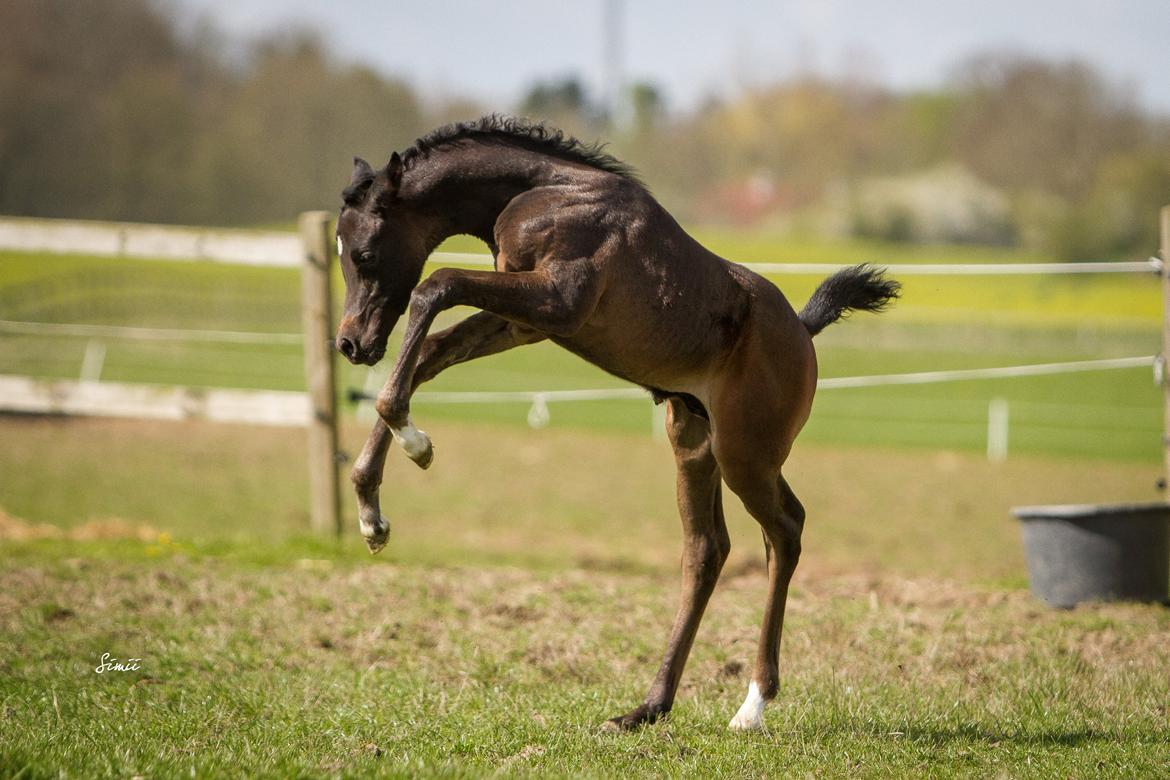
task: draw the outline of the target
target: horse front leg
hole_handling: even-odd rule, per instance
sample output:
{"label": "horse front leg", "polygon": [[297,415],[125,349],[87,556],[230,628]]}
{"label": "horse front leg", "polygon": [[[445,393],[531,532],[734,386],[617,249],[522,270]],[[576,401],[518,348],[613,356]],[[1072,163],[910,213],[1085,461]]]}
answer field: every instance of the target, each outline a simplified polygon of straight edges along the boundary
{"label": "horse front leg", "polygon": [[[492,314],[479,312],[441,332],[427,337],[423,343],[414,380],[415,388],[453,365],[504,351],[508,349],[541,340],[543,335],[522,329]],[[379,492],[392,432],[380,418],[375,424],[355,462],[350,478],[357,494],[359,527],[371,553],[377,553],[386,545],[390,530],[389,520],[380,511]]]}
{"label": "horse front leg", "polygon": [[385,460],[391,437],[389,429],[379,420],[375,424],[358,457],[351,473],[351,480],[357,496],[359,529],[371,553],[376,555],[386,544],[390,531],[389,521],[380,511],[379,490],[383,475]]}
{"label": "horse front leg", "polygon": [[600,280],[585,261],[558,264],[553,270],[499,273],[446,268],[438,270],[417,286],[411,296],[410,313],[402,348],[390,377],[380,393],[375,405],[379,415],[408,456],[422,468],[428,468],[433,458],[433,447],[428,436],[414,425],[410,417],[409,400],[417,384],[415,379],[426,334],[438,313],[458,305],[473,306],[507,321],[536,340],[552,335],[566,336],[576,332],[592,312],[600,293]]}

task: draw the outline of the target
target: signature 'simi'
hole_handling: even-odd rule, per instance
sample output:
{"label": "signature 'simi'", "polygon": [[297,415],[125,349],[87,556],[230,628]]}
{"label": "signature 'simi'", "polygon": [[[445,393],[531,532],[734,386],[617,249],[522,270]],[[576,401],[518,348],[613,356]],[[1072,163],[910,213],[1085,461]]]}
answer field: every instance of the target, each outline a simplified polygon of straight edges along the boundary
{"label": "signature 'simi'", "polygon": [[116,658],[111,658],[109,653],[107,652],[102,654],[101,661],[94,671],[98,674],[111,671],[135,671],[141,668],[139,664],[141,658],[130,658],[125,663]]}

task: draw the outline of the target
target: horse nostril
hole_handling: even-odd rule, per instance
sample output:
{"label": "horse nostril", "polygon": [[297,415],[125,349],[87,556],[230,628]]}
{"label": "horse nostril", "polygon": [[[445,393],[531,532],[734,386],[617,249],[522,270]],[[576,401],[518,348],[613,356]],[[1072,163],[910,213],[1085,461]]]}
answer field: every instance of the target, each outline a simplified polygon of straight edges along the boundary
{"label": "horse nostril", "polygon": [[356,347],[353,341],[345,337],[339,337],[337,341],[338,350],[349,360],[353,360],[356,354]]}

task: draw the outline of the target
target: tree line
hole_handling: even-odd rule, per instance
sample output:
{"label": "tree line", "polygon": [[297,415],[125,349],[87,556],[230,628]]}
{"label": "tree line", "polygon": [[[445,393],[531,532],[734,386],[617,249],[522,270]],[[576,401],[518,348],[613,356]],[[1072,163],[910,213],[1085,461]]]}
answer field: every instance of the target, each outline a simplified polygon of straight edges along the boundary
{"label": "tree line", "polygon": [[802,75],[709,102],[689,113],[672,113],[653,84],[630,86],[621,115],[610,117],[578,79],[567,77],[534,84],[517,107],[488,106],[461,99],[424,99],[409,83],[341,60],[312,32],[284,33],[237,45],[206,24],[179,24],[167,6],[151,0],[40,0],[0,5],[0,29],[7,30],[0,52],[0,212],[9,214],[229,225],[284,223],[299,211],[334,204],[354,153],[377,161],[439,124],[494,110],[512,110],[548,120],[586,139],[609,138],[612,151],[635,165],[662,201],[684,219],[737,222],[774,228],[911,241],[942,240],[1026,245],[1070,259],[1149,251],[1156,243],[1156,209],[1170,200],[1170,121],[1142,110],[1126,90],[1082,63],[1045,61],[1012,54],[982,55],[962,61],[939,89],[906,93],[861,80]]}

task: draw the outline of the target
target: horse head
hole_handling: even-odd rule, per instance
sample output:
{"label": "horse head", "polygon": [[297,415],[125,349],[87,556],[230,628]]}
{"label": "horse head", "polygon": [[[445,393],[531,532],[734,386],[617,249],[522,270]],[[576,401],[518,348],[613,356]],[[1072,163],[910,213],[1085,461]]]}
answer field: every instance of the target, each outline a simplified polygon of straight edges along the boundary
{"label": "horse head", "polygon": [[384,356],[389,335],[409,304],[411,292],[419,280],[428,253],[427,234],[422,216],[399,196],[404,166],[400,156],[396,151],[382,170],[376,171],[364,160],[356,157],[350,183],[342,193],[343,204],[337,223],[337,248],[345,286],[344,310],[336,338],[336,347],[352,364],[374,365]]}

